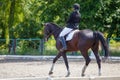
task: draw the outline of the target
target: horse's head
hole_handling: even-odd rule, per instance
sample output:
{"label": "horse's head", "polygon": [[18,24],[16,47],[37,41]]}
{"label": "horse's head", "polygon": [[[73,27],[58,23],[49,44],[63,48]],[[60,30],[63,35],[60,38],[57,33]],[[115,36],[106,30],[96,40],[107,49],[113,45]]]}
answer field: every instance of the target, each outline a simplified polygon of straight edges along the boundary
{"label": "horse's head", "polygon": [[53,35],[56,40],[57,38],[58,37],[60,32],[61,32],[62,29],[57,25],[53,23],[45,23],[44,26],[45,26],[44,29],[44,37],[46,41],[48,40],[51,35]]}
{"label": "horse's head", "polygon": [[53,34],[52,33],[50,29],[50,24],[49,23],[45,23],[44,26],[44,35],[45,41],[48,41],[49,37]]}

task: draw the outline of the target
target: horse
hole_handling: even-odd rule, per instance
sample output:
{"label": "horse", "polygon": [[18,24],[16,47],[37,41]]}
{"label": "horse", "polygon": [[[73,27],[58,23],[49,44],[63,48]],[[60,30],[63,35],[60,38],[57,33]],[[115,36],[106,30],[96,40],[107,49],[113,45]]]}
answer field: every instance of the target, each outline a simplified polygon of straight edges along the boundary
{"label": "horse", "polygon": [[105,54],[104,52],[104,56],[106,60],[109,54],[108,47],[108,46],[106,41],[102,33],[98,31],[93,31],[88,29],[82,30],[76,30],[74,34],[72,39],[70,41],[66,41],[67,46],[67,50],[62,51],[60,50],[62,47],[62,45],[59,39],[59,35],[62,30],[62,28],[60,28],[57,24],[50,22],[46,23],[44,23],[44,35],[45,41],[49,41],[47,40],[49,39],[51,35],[53,35],[56,42],[56,47],[58,51],[58,53],[54,59],[53,60],[51,68],[49,72],[49,75],[53,74],[53,71],[55,63],[58,59],[62,56],[64,60],[66,68],[67,68],[67,73],[66,77],[68,77],[70,74],[70,72],[67,58],[66,53],[69,52],[76,51],[80,51],[85,60],[85,64],[83,68],[82,67],[82,71],[81,76],[85,76],[85,71],[87,67],[91,60],[88,54],[88,49],[91,49],[93,51],[96,58],[96,63],[97,61],[99,71],[98,71],[99,73],[97,74],[101,75],[101,62],[100,55],[98,53],[99,47],[99,43],[100,41],[104,49]]}

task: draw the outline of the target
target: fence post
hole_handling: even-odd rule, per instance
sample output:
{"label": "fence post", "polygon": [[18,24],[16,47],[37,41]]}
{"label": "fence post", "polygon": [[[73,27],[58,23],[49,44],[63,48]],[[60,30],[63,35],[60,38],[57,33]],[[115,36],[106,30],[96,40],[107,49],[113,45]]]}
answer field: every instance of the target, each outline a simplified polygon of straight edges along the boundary
{"label": "fence post", "polygon": [[8,46],[8,53],[11,54],[12,46],[12,41],[10,39],[10,42]]}
{"label": "fence post", "polygon": [[13,54],[16,55],[16,39],[13,39]]}
{"label": "fence post", "polygon": [[44,51],[44,39],[40,39],[40,46],[39,44],[40,55],[43,55]]}
{"label": "fence post", "polygon": [[9,49],[8,52],[9,54],[13,54],[16,55],[16,39],[11,39],[11,41],[9,45]]}

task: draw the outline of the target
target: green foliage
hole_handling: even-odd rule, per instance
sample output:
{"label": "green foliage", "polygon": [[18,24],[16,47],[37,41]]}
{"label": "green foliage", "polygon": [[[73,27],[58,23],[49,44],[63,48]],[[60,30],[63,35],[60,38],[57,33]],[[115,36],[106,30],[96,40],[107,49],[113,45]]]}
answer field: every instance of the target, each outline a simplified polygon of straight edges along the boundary
{"label": "green foliage", "polygon": [[[9,37],[12,38],[42,38],[43,36],[43,24],[46,22],[53,22],[58,24],[61,26],[65,26],[67,20],[69,15],[72,10],[72,7],[74,3],[79,3],[81,7],[80,10],[80,12],[82,16],[80,25],[80,29],[83,29],[88,28],[94,30],[99,30],[103,32],[108,32],[108,37],[111,37],[113,33],[114,34],[116,34],[112,37],[119,37],[120,27],[119,23],[120,21],[120,2],[119,0],[113,1],[115,0],[85,0],[87,1],[79,0],[38,0],[1,0],[0,3],[0,38],[4,38],[8,39]],[[109,30],[113,30],[112,32]]]}
{"label": "green foliage", "polygon": [[53,40],[53,36],[52,39],[48,40],[49,41],[45,43],[44,46],[45,46],[44,55],[56,55],[58,52],[56,48],[56,44],[55,46],[56,43],[54,39]]}
{"label": "green foliage", "polygon": [[119,32],[120,28],[119,30],[120,25],[119,21],[120,23],[120,1],[119,0],[113,1],[115,0],[103,0],[105,1],[101,0],[101,8],[99,8],[95,17],[96,17],[96,21],[97,19],[103,26],[104,24],[105,29],[104,27],[104,31],[108,32],[107,38],[114,37],[120,37]]}

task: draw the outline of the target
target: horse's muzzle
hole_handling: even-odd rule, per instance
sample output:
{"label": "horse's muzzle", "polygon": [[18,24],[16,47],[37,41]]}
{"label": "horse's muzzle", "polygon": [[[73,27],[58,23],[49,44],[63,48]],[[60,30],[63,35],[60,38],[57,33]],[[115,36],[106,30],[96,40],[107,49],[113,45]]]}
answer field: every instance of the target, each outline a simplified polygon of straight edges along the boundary
{"label": "horse's muzzle", "polygon": [[48,37],[44,37],[44,41],[47,42],[48,41]]}
{"label": "horse's muzzle", "polygon": [[45,38],[45,42],[49,41],[48,40],[48,38]]}

